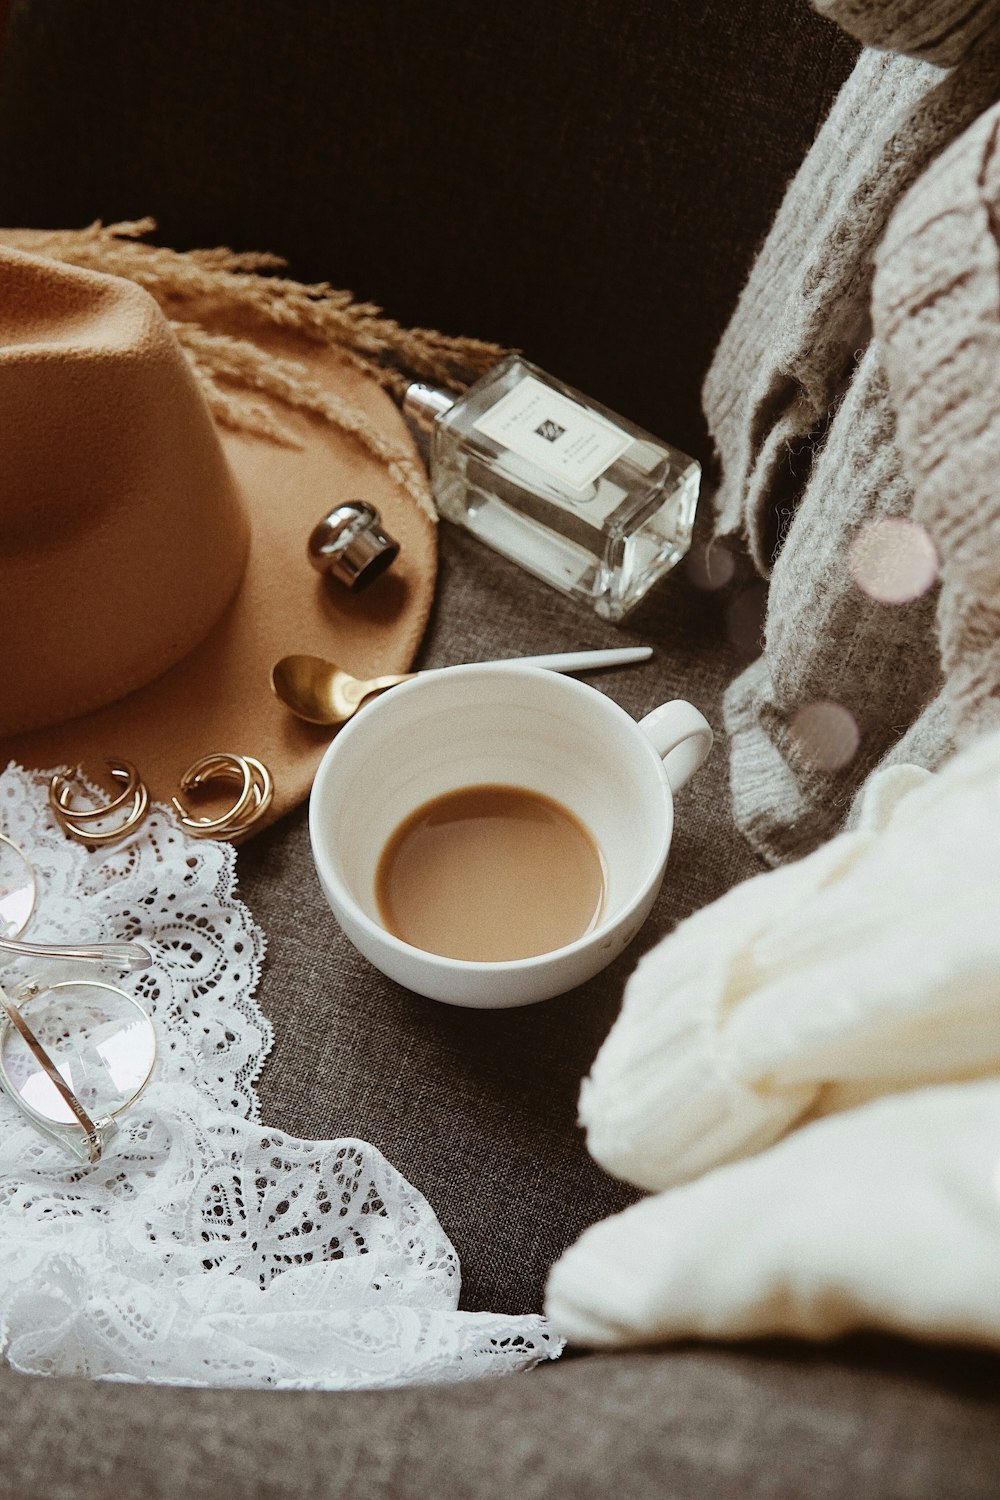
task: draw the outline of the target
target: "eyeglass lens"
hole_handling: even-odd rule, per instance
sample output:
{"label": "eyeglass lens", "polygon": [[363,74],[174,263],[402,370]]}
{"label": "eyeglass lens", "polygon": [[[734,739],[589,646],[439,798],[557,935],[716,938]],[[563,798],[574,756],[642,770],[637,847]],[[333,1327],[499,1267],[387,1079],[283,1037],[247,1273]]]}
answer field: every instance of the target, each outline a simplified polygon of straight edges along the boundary
{"label": "eyeglass lens", "polygon": [[[155,1035],[150,1021],[140,1006],[123,992],[106,985],[81,981],[58,984],[20,1003],[20,1012],[74,1095],[94,1120],[114,1115],[131,1102],[149,1079],[155,1056]],[[75,1124],[76,1118],[49,1077],[45,1073],[13,1025],[6,1027],[0,1045],[0,1063],[8,1083],[29,1109],[53,1123]]]}
{"label": "eyeglass lens", "polygon": [[0,938],[17,939],[26,927],[33,911],[36,895],[36,882],[32,866],[18,848],[0,834]]}

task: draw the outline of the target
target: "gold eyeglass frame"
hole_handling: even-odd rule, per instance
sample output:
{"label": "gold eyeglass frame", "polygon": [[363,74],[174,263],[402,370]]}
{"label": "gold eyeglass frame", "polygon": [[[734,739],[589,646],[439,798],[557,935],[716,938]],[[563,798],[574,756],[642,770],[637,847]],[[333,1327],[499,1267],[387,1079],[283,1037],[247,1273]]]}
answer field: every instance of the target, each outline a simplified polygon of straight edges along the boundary
{"label": "gold eyeglass frame", "polygon": [[[106,1141],[116,1127],[115,1119],[134,1103],[152,1076],[157,1054],[156,1032],[152,1020],[141,1003],[118,987],[102,980],[76,979],[50,983],[28,978],[10,992],[0,985],[0,1009],[6,1018],[0,1028],[0,1084],[22,1113],[44,1134],[68,1147],[76,1156],[89,1163],[100,1161]],[[23,1015],[20,1005],[41,995],[69,987],[99,989],[113,993],[138,1012],[149,1028],[152,1043],[149,1069],[142,1083],[119,1107],[94,1120],[59,1071],[58,1067]],[[23,956],[111,963],[124,970],[147,968],[153,960],[142,944],[123,942],[70,945],[22,942],[20,936],[29,924],[37,906],[38,884],[34,866],[17,844],[0,833],[0,846],[13,851],[23,864],[30,878],[30,904],[20,924],[11,927],[16,936],[0,938],[0,950]],[[77,1121],[76,1125],[50,1118],[29,1105],[8,1076],[2,1060],[2,1045],[9,1027],[14,1029]]]}
{"label": "gold eyeglass frame", "polygon": [[[134,1104],[145,1088],[154,1070],[157,1054],[157,1037],[151,1019],[140,1003],[118,987],[102,981],[76,979],[43,984],[30,980],[10,994],[0,984],[0,1009],[6,1014],[6,1023],[0,1030],[0,1085],[26,1117],[44,1134],[66,1146],[75,1154],[92,1165],[100,1160],[107,1141],[116,1128],[116,1119]],[[65,988],[99,989],[115,994],[134,1008],[147,1024],[151,1038],[150,1064],[142,1083],[121,1105],[94,1120],[60,1073],[56,1064],[27,1022],[20,1008],[22,1003]],[[27,1048],[75,1118],[82,1134],[77,1135],[75,1125],[48,1117],[28,1103],[9,1078],[2,1060],[2,1042],[8,1025],[17,1031]]]}

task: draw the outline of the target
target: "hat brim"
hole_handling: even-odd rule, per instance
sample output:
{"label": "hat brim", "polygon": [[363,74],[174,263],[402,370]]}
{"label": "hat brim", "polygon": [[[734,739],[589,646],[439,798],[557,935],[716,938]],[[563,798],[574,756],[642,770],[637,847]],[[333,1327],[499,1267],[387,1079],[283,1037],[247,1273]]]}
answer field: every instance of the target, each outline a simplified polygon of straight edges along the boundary
{"label": "hat brim", "polygon": [[[297,652],[326,656],[359,677],[404,671],[411,665],[426,626],[434,594],[437,560],[436,525],[358,440],[322,419],[281,407],[274,414],[299,437],[301,447],[285,446],[265,437],[218,427],[222,446],[245,497],[252,534],[247,567],[236,596],[201,644],[162,676],[98,712],[0,742],[0,766],[11,759],[31,770],[81,765],[97,779],[106,758],[123,758],[135,762],[154,800],[169,801],[187,767],[209,752],[249,753],[264,762],[275,780],[274,801],[253,832],[263,829],[304,800],[333,731],[301,722],[274,696],[270,684],[271,666],[284,655]],[[379,510],[384,528],[400,542],[400,553],[391,568],[364,590],[354,593],[310,568],[306,548],[311,527],[332,507],[352,499],[365,499]],[[267,344],[276,354],[301,360],[327,391],[363,410],[382,435],[417,458],[411,435],[395,405],[377,383],[327,350],[286,335],[268,335]],[[207,798],[191,808],[194,813],[218,811],[218,805]]]}

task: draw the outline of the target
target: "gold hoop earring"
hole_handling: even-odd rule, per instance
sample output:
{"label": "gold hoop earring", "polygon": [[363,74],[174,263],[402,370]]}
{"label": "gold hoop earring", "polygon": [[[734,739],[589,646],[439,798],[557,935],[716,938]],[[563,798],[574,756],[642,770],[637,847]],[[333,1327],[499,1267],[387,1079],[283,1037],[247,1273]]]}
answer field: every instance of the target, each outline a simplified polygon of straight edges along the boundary
{"label": "gold hoop earring", "polygon": [[234,805],[224,813],[213,818],[192,816],[176,796],[171,799],[182,826],[194,837],[221,838],[235,841],[249,831],[265,813],[273,798],[273,780],[266,766],[253,756],[243,756],[225,752],[218,752],[204,756],[187,769],[180,781],[182,791],[197,790],[215,779],[239,784],[240,790]]}
{"label": "gold hoop earring", "polygon": [[[67,836],[90,846],[106,846],[123,840],[141,824],[149,808],[149,793],[134,764],[125,760],[107,760],[105,764],[113,780],[122,785],[122,790],[107,802],[97,807],[78,809],[72,805],[78,789],[72,783],[83,776],[82,767],[78,765],[68,777],[58,772],[50,779],[48,797],[50,806],[57,821]],[[106,829],[95,826],[128,807],[123,821],[113,828]]]}

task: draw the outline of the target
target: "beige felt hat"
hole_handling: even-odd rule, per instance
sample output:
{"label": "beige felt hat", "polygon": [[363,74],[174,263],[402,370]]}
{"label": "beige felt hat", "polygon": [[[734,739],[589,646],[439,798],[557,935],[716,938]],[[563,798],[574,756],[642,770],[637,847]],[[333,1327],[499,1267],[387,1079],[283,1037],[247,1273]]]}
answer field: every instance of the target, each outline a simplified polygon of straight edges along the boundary
{"label": "beige felt hat", "polygon": [[[359,676],[407,669],[427,621],[435,583],[436,543],[434,521],[397,482],[389,465],[322,416],[282,409],[279,420],[295,442],[220,426],[213,418],[181,344],[159,303],[135,282],[16,250],[17,232],[0,232],[0,761],[41,769],[80,765],[98,780],[109,757],[135,762],[154,800],[169,800],[190,764],[213,751],[255,756],[271,770],[276,791],[264,825],[305,798],[330,734],[295,720],[270,692],[270,667],[292,651],[326,655]],[[356,498],[374,505],[402,550],[392,567],[363,592],[353,592],[310,569],[306,547],[313,525],[334,506]],[[273,329],[263,335],[270,356],[299,360],[333,401],[364,412],[391,450],[416,458],[409,434],[392,401],[370,377],[321,344]]]}

